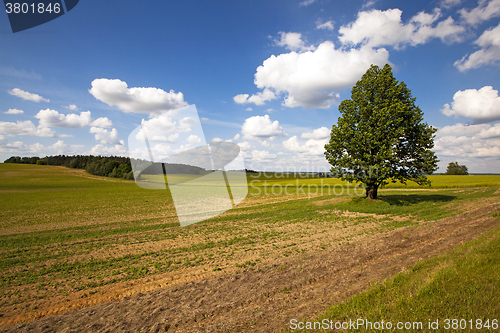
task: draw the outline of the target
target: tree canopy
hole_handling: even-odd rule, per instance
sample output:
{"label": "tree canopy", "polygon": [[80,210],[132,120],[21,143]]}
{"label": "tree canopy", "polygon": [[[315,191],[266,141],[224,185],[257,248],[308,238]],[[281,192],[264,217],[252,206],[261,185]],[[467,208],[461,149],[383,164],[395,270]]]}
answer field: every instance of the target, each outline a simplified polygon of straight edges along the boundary
{"label": "tree canopy", "polygon": [[400,82],[394,78],[390,65],[386,64],[382,70],[373,64],[351,90],[351,99],[344,100],[339,106],[341,116],[332,128],[330,140],[325,146],[326,159],[332,166],[331,171],[343,180],[361,182],[366,186],[366,198],[377,199],[377,188],[390,182],[404,182],[411,180],[421,185],[431,184],[425,175],[433,173],[437,168],[438,159],[432,151],[436,129],[423,122],[423,112],[415,103],[416,99],[404,82]]}
{"label": "tree canopy", "polygon": [[464,165],[459,165],[458,162],[450,162],[447,167],[446,175],[468,175],[468,168]]}

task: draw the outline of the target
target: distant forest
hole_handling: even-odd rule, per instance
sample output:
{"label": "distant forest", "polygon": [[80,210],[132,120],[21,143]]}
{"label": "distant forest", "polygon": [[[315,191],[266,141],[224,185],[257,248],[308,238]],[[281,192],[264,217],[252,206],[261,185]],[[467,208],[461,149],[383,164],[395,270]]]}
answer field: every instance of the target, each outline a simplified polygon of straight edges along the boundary
{"label": "distant forest", "polygon": [[[64,166],[68,168],[81,169],[85,170],[90,174],[100,176],[119,178],[130,180],[134,180],[130,158],[126,157],[110,156],[106,157],[102,156],[84,155],[69,156],[63,155],[47,156],[42,158],[36,157],[25,157],[13,156],[3,162],[6,163],[32,164],[41,165]],[[202,168],[181,164],[166,164],[165,167],[167,174],[201,174],[207,171]],[[155,163],[143,171],[142,174],[162,174],[163,172],[161,163]],[[145,163],[147,161],[139,161]]]}

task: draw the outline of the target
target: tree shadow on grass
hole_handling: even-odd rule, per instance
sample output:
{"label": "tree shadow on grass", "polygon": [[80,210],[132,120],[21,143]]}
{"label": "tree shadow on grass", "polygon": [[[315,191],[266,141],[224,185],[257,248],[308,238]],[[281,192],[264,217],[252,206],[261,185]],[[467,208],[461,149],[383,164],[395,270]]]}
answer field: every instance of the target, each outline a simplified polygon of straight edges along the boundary
{"label": "tree shadow on grass", "polygon": [[408,206],[425,202],[432,203],[445,202],[449,202],[457,198],[452,195],[428,194],[409,194],[405,195],[397,194],[392,195],[379,195],[378,200],[386,202],[390,205],[401,206]]}

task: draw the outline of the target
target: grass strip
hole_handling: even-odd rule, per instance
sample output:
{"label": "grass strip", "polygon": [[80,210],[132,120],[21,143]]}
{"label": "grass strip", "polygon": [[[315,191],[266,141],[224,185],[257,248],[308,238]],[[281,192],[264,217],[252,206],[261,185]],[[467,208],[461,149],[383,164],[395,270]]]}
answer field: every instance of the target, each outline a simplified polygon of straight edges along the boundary
{"label": "grass strip", "polygon": [[[330,326],[339,328],[342,323],[356,322],[359,318],[365,321],[361,326],[348,326],[344,324],[343,332],[374,331],[387,331],[387,322],[391,323],[393,330],[399,322],[407,326],[405,331],[428,331],[437,332],[460,331],[498,331],[500,318],[500,227],[485,234],[478,239],[456,248],[441,256],[421,262],[411,267],[405,273],[400,273],[390,280],[375,285],[365,292],[360,293],[341,303],[332,306],[314,320],[302,320],[302,324],[290,325],[284,332],[331,332]],[[383,320],[386,330],[382,330],[380,324]],[[305,329],[291,329],[305,326]],[[421,323],[421,330],[416,323]],[[371,328],[366,322],[372,323]]]}

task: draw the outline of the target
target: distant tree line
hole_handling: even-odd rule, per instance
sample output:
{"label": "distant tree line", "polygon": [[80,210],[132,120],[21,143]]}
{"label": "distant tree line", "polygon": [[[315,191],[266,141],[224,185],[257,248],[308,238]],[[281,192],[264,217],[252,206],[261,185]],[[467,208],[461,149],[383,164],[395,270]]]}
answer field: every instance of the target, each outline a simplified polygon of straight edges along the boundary
{"label": "distant tree line", "polygon": [[[167,174],[183,174],[202,175],[206,173],[205,169],[198,167],[184,164],[164,163],[152,163],[148,161],[139,160],[135,160],[135,165],[138,169],[142,170],[140,174],[149,175],[162,175],[164,171]],[[146,165],[141,165],[141,163],[146,163]]]}
{"label": "distant tree line", "polygon": [[[33,164],[40,165],[63,166],[69,168],[80,169],[84,169],[90,174],[100,176],[119,178],[130,180],[134,180],[130,157],[126,157],[110,156],[110,157],[87,155],[65,156],[67,155],[59,155],[55,156],[47,156],[42,158],[38,157],[25,157],[13,156],[3,162],[6,163]],[[140,174],[163,174],[163,170],[168,174],[188,174],[201,175],[207,172],[204,168],[182,164],[173,164],[151,163],[147,161],[139,160],[134,160],[135,165],[142,171]]]}
{"label": "distant tree line", "polygon": [[8,163],[25,164],[36,164],[37,162],[40,158],[38,157],[22,157],[22,158],[18,156],[11,156],[10,158],[4,161],[4,163]]}
{"label": "distant tree line", "polygon": [[59,155],[55,156],[47,156],[42,158],[36,157],[25,157],[13,156],[3,162],[6,163],[34,164],[39,165],[64,166],[70,168],[86,170],[89,174],[100,176],[104,176],[132,180],[134,179],[130,159],[126,157],[111,156],[107,157],[102,156],[84,155],[69,156],[63,155]]}

